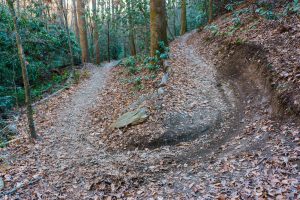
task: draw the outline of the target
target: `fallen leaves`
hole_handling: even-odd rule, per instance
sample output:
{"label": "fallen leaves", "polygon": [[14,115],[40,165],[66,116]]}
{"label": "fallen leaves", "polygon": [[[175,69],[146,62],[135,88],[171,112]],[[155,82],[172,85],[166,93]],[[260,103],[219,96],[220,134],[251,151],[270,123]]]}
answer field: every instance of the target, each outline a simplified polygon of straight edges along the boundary
{"label": "fallen leaves", "polygon": [[[120,130],[109,130],[108,128],[115,119],[120,116],[129,105],[145,92],[141,91],[133,91],[125,84],[121,84],[117,78],[126,77],[119,66],[113,69],[112,74],[105,87],[96,99],[92,99],[93,108],[85,107],[88,101],[76,101],[70,112],[66,112],[65,107],[74,100],[74,95],[80,86],[72,88],[38,107],[39,112],[35,114],[39,131],[44,139],[34,145],[24,142],[20,144],[10,146],[8,150],[16,157],[11,156],[9,160],[9,167],[4,169],[2,159],[0,178],[5,184],[5,191],[15,188],[20,188],[17,195],[3,197],[8,199],[12,197],[25,199],[29,197],[44,199],[50,198],[57,199],[87,198],[102,199],[245,199],[299,199],[299,157],[300,153],[299,140],[299,124],[272,119],[268,107],[268,100],[262,103],[256,103],[255,98],[244,97],[245,109],[241,114],[243,119],[237,118],[237,125],[208,134],[204,134],[193,141],[186,141],[173,146],[162,146],[158,148],[138,148],[134,145],[128,150],[131,144],[140,144],[161,135],[165,130],[162,120],[171,112],[182,112],[188,115],[194,110],[212,107],[212,102],[216,102],[215,107],[221,104],[218,98],[196,98],[212,95],[211,79],[196,83],[201,73],[207,73],[211,75],[210,71],[199,70],[194,62],[183,57],[190,46],[201,55],[205,55],[206,51],[215,52],[212,46],[203,45],[200,35],[194,34],[189,38],[185,38],[187,44],[183,46],[180,40],[170,45],[174,55],[172,62],[173,71],[171,77],[170,84],[166,86],[166,96],[161,101],[161,109],[149,108],[153,114],[146,123]],[[83,84],[84,96],[90,95],[85,92],[90,87]],[[79,108],[89,108],[89,112],[75,111]],[[32,187],[31,181],[41,179]],[[203,62],[204,69],[211,67]],[[151,92],[153,84],[146,89]],[[25,121],[21,120],[20,126],[24,126]],[[57,132],[59,127],[64,127],[61,132]],[[205,51],[195,47],[205,47]],[[219,126],[229,126],[225,122]],[[70,115],[61,115],[63,111]],[[283,75],[289,80],[290,75]],[[264,38],[261,34],[258,38]]]}

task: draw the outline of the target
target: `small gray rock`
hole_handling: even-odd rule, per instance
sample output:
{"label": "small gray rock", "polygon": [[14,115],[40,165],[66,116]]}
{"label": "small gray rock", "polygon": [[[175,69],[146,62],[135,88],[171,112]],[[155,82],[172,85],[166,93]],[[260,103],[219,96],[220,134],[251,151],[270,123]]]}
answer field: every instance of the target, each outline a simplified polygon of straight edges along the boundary
{"label": "small gray rock", "polygon": [[141,108],[134,111],[128,112],[124,114],[120,117],[118,118],[116,122],[111,125],[112,128],[122,128],[131,125],[136,125],[144,122],[149,116],[149,110],[146,108]]}
{"label": "small gray rock", "polygon": [[166,85],[169,78],[169,73],[165,73],[162,78],[161,82],[160,82],[159,86],[162,87]]}
{"label": "small gray rock", "polygon": [[[16,124],[9,124],[9,125],[5,127],[2,131],[3,134],[7,136],[10,135],[16,135],[18,134],[18,130]],[[0,133],[1,135],[1,131]]]}
{"label": "small gray rock", "polygon": [[160,87],[157,92],[158,94],[159,95],[165,94],[163,93],[165,92],[164,89],[162,87]]}
{"label": "small gray rock", "polygon": [[4,182],[2,178],[0,176],[0,192],[4,187]]}

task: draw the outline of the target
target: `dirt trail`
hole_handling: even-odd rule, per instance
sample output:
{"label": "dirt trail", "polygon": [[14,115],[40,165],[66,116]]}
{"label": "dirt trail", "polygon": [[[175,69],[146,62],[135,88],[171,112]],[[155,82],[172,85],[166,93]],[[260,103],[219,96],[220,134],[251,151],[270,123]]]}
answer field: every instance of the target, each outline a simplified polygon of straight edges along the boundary
{"label": "dirt trail", "polygon": [[[231,126],[230,122],[234,121],[237,104],[237,101],[230,86],[225,82],[221,84],[221,80],[218,79],[216,67],[209,62],[196,52],[197,47],[190,40],[197,33],[194,30],[193,32],[186,34],[171,44],[172,54],[175,57],[170,60],[176,67],[175,71],[168,89],[172,93],[176,94],[179,98],[172,98],[166,101],[174,102],[174,107],[168,110],[169,116],[166,123],[167,129],[166,133],[159,139],[166,142],[162,145],[170,144],[174,144],[187,141],[192,141],[202,136],[202,138],[212,139],[212,133],[221,128],[220,125],[225,128]],[[203,140],[202,142],[207,142],[207,140]]]}
{"label": "dirt trail", "polygon": [[80,193],[83,188],[87,185],[82,174],[85,170],[93,165],[93,160],[97,160],[99,157],[105,157],[106,155],[103,150],[99,149],[91,144],[87,138],[86,138],[89,134],[88,120],[89,116],[88,110],[97,102],[96,100],[101,93],[101,89],[105,86],[106,80],[109,76],[111,68],[116,65],[119,61],[115,61],[106,64],[101,68],[93,66],[90,69],[91,77],[79,87],[77,91],[69,97],[70,99],[69,103],[58,109],[59,113],[56,118],[55,126],[46,132],[45,137],[50,137],[41,143],[42,149],[40,160],[40,169],[47,169],[42,173],[46,173],[50,181],[49,183],[46,179],[44,183],[46,187],[50,186],[54,190],[60,191],[57,194],[63,193],[62,190],[66,189],[65,193],[67,194],[73,191]]}
{"label": "dirt trail", "polygon": [[[251,159],[246,158],[240,159],[240,153],[233,155],[230,149],[224,154],[227,147],[233,148],[236,152],[244,147],[240,146],[261,138],[254,134],[246,140],[242,139],[248,135],[235,137],[240,123],[238,101],[234,92],[226,81],[218,79],[216,67],[199,55],[194,38],[198,33],[192,32],[174,41],[171,46],[174,56],[171,61],[174,66],[170,82],[166,87],[167,96],[166,100],[175,106],[166,108],[171,117],[165,130],[172,130],[171,134],[167,131],[157,146],[152,149],[107,151],[107,145],[102,143],[99,136],[91,131],[91,117],[88,111],[99,103],[99,99],[103,94],[101,90],[109,77],[111,67],[117,62],[109,63],[101,68],[90,66],[91,77],[80,85],[62,104],[50,109],[44,116],[38,116],[45,119],[55,118],[50,126],[39,127],[39,131],[42,135],[42,140],[34,145],[25,144],[21,147],[27,150],[17,151],[18,155],[9,157],[8,164],[14,167],[9,173],[13,174],[14,185],[39,177],[39,181],[33,184],[20,189],[10,197],[24,199],[34,198],[39,199],[107,199],[115,198],[142,199],[214,199],[224,192],[231,197],[237,196],[246,187],[256,182],[259,175],[257,167],[267,160],[261,158],[262,153],[253,153]],[[9,181],[7,176],[4,181]],[[245,180],[249,181],[245,186]],[[179,135],[183,133],[188,136]],[[166,142],[166,138],[171,141]]]}

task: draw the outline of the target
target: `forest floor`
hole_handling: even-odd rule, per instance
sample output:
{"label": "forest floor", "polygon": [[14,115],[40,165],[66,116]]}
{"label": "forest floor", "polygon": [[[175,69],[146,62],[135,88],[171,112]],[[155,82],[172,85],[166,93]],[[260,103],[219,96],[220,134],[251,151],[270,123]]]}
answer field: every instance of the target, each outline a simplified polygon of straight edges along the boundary
{"label": "forest floor", "polygon": [[[151,116],[145,123],[119,130],[111,130],[107,128],[133,100],[129,101],[130,88],[120,84],[116,77],[120,76],[119,67],[112,69],[116,62],[110,63],[101,68],[90,65],[85,68],[91,76],[87,79],[36,108],[35,118],[40,139],[34,144],[24,140],[13,144],[1,151],[0,176],[4,183],[4,187],[0,193],[0,198],[7,199],[225,199],[254,198],[299,199],[299,121],[291,119],[280,120],[272,115],[271,101],[272,97],[261,85],[260,77],[246,78],[242,72],[235,76],[223,69],[219,69],[205,53],[201,47],[203,41],[197,32],[193,31],[171,43],[171,57],[170,62],[172,66],[171,78],[164,90],[165,94],[150,107]],[[20,121],[20,127],[25,127],[25,121]]]}

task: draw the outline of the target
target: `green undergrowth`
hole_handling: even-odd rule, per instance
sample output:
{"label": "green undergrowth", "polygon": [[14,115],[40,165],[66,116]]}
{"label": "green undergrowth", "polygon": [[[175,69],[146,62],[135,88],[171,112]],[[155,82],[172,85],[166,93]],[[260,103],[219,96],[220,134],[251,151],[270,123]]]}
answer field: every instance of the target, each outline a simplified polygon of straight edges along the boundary
{"label": "green undergrowth", "polygon": [[160,72],[162,71],[163,60],[168,59],[169,57],[169,49],[163,42],[159,42],[159,50],[156,51],[156,55],[154,57],[150,57],[143,55],[138,55],[134,57],[132,56],[127,58],[122,61],[121,66],[124,67],[125,71],[127,74],[126,78],[119,79],[122,84],[127,84],[131,85],[133,90],[135,90],[139,91],[145,89],[145,84],[149,83],[155,80]]}
{"label": "green undergrowth", "polygon": [[[64,83],[68,76],[68,71],[63,69],[71,63],[70,59],[68,42],[68,36],[63,26],[56,24],[50,23],[37,16],[41,11],[33,7],[32,10],[24,9],[19,14],[18,21],[20,36],[22,41],[24,52],[26,59],[27,69],[31,90],[33,100],[38,100],[46,94],[54,92],[61,87],[60,85]],[[12,18],[6,5],[0,5],[0,91],[0,116],[11,110],[16,106],[22,106],[24,103],[24,94],[22,74],[16,44]],[[74,54],[74,58],[76,63],[80,61],[80,49],[73,32],[71,32],[71,42]]]}
{"label": "green undergrowth", "polygon": [[[17,87],[8,89],[0,86],[0,148],[5,147],[7,142],[15,137],[15,133],[6,130],[6,128],[4,132],[3,130],[8,124],[13,115],[15,115],[18,107],[24,106],[25,100],[25,92],[23,87]],[[48,95],[53,93],[61,89],[65,86],[66,81],[69,77],[70,73],[67,69],[60,74],[53,74],[50,79],[46,82],[40,85],[31,88],[31,96],[33,101],[37,101]]]}
{"label": "green undergrowth", "polygon": [[[34,85],[31,89],[31,94],[33,101],[36,101],[43,97],[44,95],[55,92],[57,90],[63,87],[64,83],[67,79],[69,77],[69,73],[68,70],[64,70],[61,74],[53,74],[50,79],[38,85]],[[5,109],[11,109],[15,106],[23,106],[25,102],[25,92],[23,87],[22,86],[10,87],[6,87],[0,86],[0,98],[1,100],[0,107],[5,107]]]}
{"label": "green undergrowth", "polygon": [[[299,0],[294,0],[291,2],[287,2],[284,6],[284,8],[279,11],[275,8],[273,3],[268,3],[263,1],[254,3],[250,6],[240,9],[236,9],[242,4],[246,1],[241,1],[233,3],[227,4],[226,8],[231,14],[229,19],[232,25],[228,26],[225,31],[221,31],[220,27],[216,24],[209,24],[204,27],[204,29],[210,31],[214,37],[219,36],[233,36],[236,32],[240,31],[245,24],[243,20],[242,15],[248,14],[254,16],[254,18],[261,17],[267,20],[280,20],[285,17],[292,14],[300,15],[300,5]],[[250,30],[255,29],[257,22],[250,27],[246,31]],[[237,41],[238,44],[242,41]]]}

